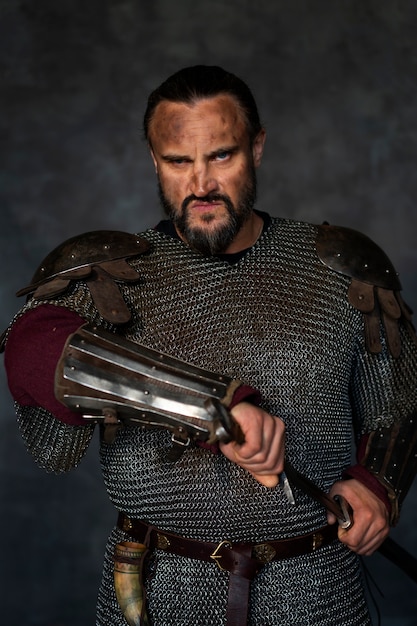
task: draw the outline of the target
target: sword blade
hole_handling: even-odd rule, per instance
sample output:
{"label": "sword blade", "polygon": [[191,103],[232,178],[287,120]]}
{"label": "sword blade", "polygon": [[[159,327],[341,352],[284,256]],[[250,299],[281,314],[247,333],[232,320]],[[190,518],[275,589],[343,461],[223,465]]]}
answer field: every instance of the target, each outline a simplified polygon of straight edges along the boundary
{"label": "sword blade", "polygon": [[293,505],[297,504],[296,503],[291,487],[290,483],[286,474],[285,471],[281,472],[281,473],[279,477],[279,482],[280,486],[284,493],[287,498],[288,502]]}

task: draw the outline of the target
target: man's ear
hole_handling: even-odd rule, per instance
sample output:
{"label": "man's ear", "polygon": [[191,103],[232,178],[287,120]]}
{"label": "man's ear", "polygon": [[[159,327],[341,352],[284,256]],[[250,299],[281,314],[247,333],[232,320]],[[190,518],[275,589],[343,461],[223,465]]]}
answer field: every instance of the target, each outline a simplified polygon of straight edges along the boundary
{"label": "man's ear", "polygon": [[151,145],[152,144],[148,143],[149,151],[150,151],[151,157],[153,161],[156,173],[158,173],[158,167],[156,158]]}
{"label": "man's ear", "polygon": [[266,130],[262,129],[255,138],[253,142],[252,148],[253,160],[255,167],[259,167],[261,162],[266,138]]}

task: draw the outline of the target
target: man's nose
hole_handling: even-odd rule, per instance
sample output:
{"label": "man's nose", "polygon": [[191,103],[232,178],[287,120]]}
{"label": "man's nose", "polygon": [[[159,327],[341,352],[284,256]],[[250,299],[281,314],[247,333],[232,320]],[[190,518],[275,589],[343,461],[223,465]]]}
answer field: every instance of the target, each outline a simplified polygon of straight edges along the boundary
{"label": "man's nose", "polygon": [[218,183],[209,165],[196,165],[194,166],[190,183],[190,192],[197,197],[201,197],[218,190]]}

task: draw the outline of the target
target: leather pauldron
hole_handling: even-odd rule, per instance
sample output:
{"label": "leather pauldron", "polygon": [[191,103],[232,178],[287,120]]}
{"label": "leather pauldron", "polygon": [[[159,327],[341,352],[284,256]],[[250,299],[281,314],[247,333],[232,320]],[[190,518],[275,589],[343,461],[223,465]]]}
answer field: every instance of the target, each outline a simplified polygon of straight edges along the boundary
{"label": "leather pauldron", "polygon": [[399,323],[400,319],[417,345],[417,338],[411,320],[411,313],[401,296],[401,284],[394,267],[384,251],[365,235],[352,229],[324,224],[318,227],[316,243],[317,254],[322,262],[333,270],[351,278],[348,294],[349,303],[362,313],[364,322],[366,349],[375,354],[382,352],[381,327],[383,328],[388,349],[394,358],[398,358],[401,352]]}
{"label": "leather pauldron", "polygon": [[125,323],[130,320],[131,315],[116,283],[137,282],[141,276],[128,264],[127,260],[143,253],[149,249],[149,243],[140,236],[118,231],[91,231],[67,240],[52,251],[44,260],[36,271],[29,286],[22,289],[16,294],[19,296],[31,294],[38,300],[48,300],[65,293],[72,281],[85,280],[96,307],[102,317],[113,324]]}

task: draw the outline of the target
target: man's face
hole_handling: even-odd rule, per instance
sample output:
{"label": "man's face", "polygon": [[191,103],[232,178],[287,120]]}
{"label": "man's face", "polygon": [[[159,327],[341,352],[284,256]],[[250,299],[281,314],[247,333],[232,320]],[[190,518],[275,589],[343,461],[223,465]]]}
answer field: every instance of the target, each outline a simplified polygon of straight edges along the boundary
{"label": "man's face", "polygon": [[149,129],[151,152],[158,176],[160,196],[165,210],[173,221],[180,236],[192,246],[205,254],[216,254],[229,251],[236,239],[241,239],[250,220],[256,193],[255,168],[260,164],[264,140],[264,132],[260,133],[251,146],[244,116],[234,98],[228,95],[220,95],[216,97],[200,100],[191,105],[164,101],[157,106]]}

